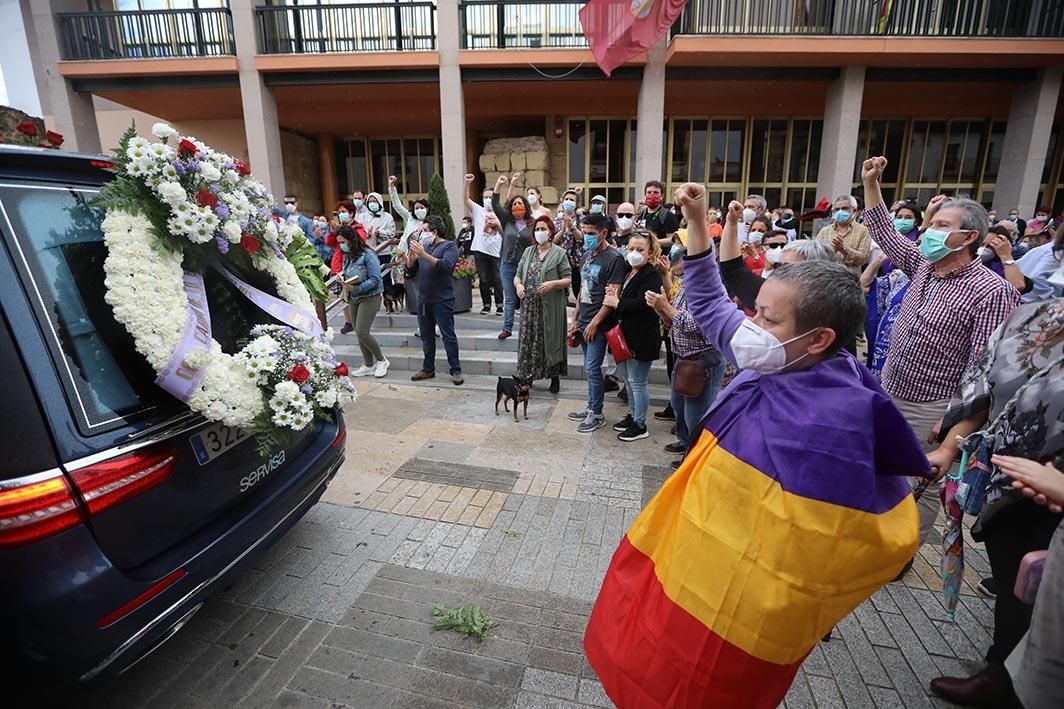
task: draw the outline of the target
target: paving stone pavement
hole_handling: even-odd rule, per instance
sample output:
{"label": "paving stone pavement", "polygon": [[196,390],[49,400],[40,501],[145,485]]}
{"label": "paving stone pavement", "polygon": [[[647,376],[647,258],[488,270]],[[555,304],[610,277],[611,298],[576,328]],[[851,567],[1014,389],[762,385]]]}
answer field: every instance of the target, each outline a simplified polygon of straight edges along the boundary
{"label": "paving stone pavement", "polygon": [[[232,587],[208,602],[180,633],[121,677],[89,693],[80,704],[91,707],[443,707],[546,707],[611,706],[581,650],[581,638],[594,596],[620,538],[667,474],[671,458],[659,446],[669,440],[666,424],[657,421],[657,439],[619,447],[608,428],[561,446],[574,457],[568,469],[527,476],[514,461],[554,448],[552,432],[579,402],[559,400],[542,426],[513,431],[512,420],[494,426],[435,418],[449,406],[471,408],[471,393],[493,398],[494,379],[470,377],[465,391],[374,382],[367,388],[381,400],[387,395],[417,405],[422,414],[397,433],[382,433],[379,419],[360,416],[358,401],[349,413],[349,460],[335,483],[345,504],[322,501]],[[817,646],[806,660],[785,702],[785,707],[950,707],[927,694],[928,681],[939,674],[966,672],[976,667],[991,638],[992,604],[974,592],[974,585],[989,568],[983,551],[966,534],[968,568],[955,621],[946,618],[939,587],[936,546],[926,545],[904,581],[884,587],[837,626],[830,640]],[[438,515],[434,518],[368,508],[351,491],[389,495],[406,483],[474,491],[484,507],[493,494],[503,495],[490,521]],[[498,624],[483,642],[432,629],[432,605],[480,605]],[[424,444],[433,440],[460,444],[498,465],[453,461],[439,470],[456,478],[453,486],[409,477],[428,477],[433,461]],[[502,426],[513,449],[509,459],[499,459],[489,442]],[[432,503],[452,504],[437,492]],[[624,412],[610,403],[610,415]]]}

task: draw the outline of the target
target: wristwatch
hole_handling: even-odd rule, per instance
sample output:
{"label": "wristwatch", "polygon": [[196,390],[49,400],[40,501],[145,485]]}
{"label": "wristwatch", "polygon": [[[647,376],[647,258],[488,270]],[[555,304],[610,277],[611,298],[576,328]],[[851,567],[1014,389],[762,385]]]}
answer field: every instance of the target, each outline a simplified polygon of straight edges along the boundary
{"label": "wristwatch", "polygon": [[1008,266],[1015,265],[1016,261],[1014,259],[1010,259],[1008,260],[1002,261],[1003,265]]}

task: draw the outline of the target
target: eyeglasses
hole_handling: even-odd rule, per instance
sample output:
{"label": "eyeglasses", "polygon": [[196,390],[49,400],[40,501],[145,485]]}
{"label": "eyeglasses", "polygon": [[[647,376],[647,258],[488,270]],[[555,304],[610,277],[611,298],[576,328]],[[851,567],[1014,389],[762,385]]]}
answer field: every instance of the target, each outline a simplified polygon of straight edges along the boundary
{"label": "eyeglasses", "polygon": [[284,200],[284,204],[296,204],[296,200]]}
{"label": "eyeglasses", "polygon": [[768,243],[764,244],[766,249],[782,248],[786,245],[785,241],[784,243]]}
{"label": "eyeglasses", "polygon": [[633,218],[635,214],[631,213],[623,213],[619,212],[615,215],[619,218]]}

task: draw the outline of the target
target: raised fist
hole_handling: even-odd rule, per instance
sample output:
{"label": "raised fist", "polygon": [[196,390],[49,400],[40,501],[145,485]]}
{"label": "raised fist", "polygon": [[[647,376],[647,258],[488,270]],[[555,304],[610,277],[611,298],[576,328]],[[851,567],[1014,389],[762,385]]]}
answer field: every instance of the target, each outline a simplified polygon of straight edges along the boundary
{"label": "raised fist", "polygon": [[388,177],[388,182],[389,186],[396,186],[398,181],[396,176],[392,175]]}
{"label": "raised fist", "polygon": [[729,204],[728,208],[727,219],[728,223],[736,224],[740,223],[742,219],[742,214],[744,209],[743,204],[733,199]]}
{"label": "raised fist", "polygon": [[887,159],[881,156],[877,156],[865,160],[862,167],[862,179],[865,181],[878,182],[881,178],[884,170],[888,163]]}

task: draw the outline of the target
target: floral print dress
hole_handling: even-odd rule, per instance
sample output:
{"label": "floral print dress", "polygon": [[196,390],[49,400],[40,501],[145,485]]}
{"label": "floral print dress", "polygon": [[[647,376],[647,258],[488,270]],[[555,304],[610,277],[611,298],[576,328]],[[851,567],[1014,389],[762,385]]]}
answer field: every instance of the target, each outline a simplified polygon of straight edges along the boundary
{"label": "floral print dress", "polygon": [[[1064,468],[1064,328],[1064,298],[1020,305],[991,337],[982,357],[965,374],[944,418],[942,430],[947,431],[962,419],[983,411],[988,411],[988,422],[994,422],[1023,385],[1031,379],[1031,384],[1023,390],[1012,409],[991,431],[994,453],[1026,458],[1042,462],[1051,461],[1059,468]],[[1026,498],[1010,484],[1013,480],[993,467],[979,521],[980,528],[1006,506]],[[1048,367],[1048,371],[1032,380],[1034,376]]]}
{"label": "floral print dress", "polygon": [[547,379],[567,374],[567,364],[564,358],[553,366],[546,363],[546,336],[543,315],[543,298],[537,290],[542,282],[542,259],[539,254],[534,254],[529,264],[526,276],[523,283],[526,295],[522,302],[520,314],[520,333],[517,368],[514,376],[524,379]]}

